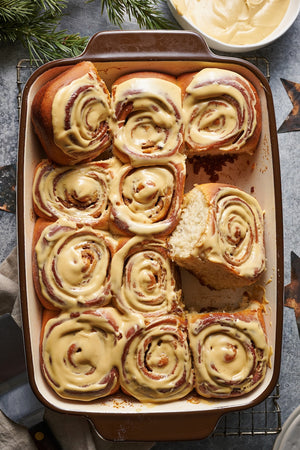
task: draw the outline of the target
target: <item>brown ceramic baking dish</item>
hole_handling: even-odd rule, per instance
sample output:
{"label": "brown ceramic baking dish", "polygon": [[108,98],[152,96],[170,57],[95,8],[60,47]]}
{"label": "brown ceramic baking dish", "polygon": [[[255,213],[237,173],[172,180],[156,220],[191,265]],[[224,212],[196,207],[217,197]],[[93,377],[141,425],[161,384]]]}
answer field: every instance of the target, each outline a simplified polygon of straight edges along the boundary
{"label": "brown ceramic baking dish", "polygon": [[[251,407],[264,400],[274,389],[279,375],[282,327],[283,299],[283,245],[280,174],[277,137],[272,96],[268,81],[256,67],[244,60],[217,56],[210,51],[201,37],[191,32],[179,31],[126,31],[120,32],[101,32],[92,37],[84,53],[76,58],[50,62],[37,69],[27,82],[23,95],[21,115],[18,168],[18,239],[20,286],[24,330],[29,376],[32,387],[38,398],[47,406],[59,412],[87,416],[103,438],[118,441],[188,440],[206,438],[214,429],[220,417],[225,413]],[[199,70],[204,67],[218,67],[233,70],[243,75],[253,83],[259,94],[262,106],[262,134],[259,147],[253,156],[243,155],[225,163],[213,172],[218,181],[234,184],[256,196],[265,212],[267,267],[262,282],[268,304],[266,310],[266,323],[269,342],[273,350],[271,365],[262,384],[249,394],[238,398],[210,401],[194,395],[179,401],[157,405],[142,404],[119,394],[96,402],[87,403],[65,400],[57,396],[49,387],[42,376],[39,358],[39,341],[41,325],[41,307],[36,298],[32,278],[32,262],[31,253],[33,229],[35,218],[32,205],[32,180],[35,166],[44,155],[31,125],[31,105],[33,97],[38,88],[51,78],[54,69],[62,70],[82,60],[91,60],[96,66],[109,88],[114,80],[122,74],[146,69],[179,75],[184,72]],[[187,305],[201,300],[210,304],[216,294],[202,287],[188,275],[183,274],[183,287]],[[212,173],[194,166],[192,162],[188,164],[187,189],[196,182],[200,183],[211,181]],[[234,298],[236,292],[225,291],[217,300]]]}

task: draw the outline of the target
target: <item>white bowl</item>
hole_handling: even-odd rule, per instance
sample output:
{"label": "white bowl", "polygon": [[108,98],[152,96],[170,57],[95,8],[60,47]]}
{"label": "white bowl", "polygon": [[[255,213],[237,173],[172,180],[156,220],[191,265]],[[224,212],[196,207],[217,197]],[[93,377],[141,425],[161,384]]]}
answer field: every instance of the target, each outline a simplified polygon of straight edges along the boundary
{"label": "white bowl", "polygon": [[221,51],[231,53],[242,53],[252,51],[266,46],[273,42],[284,34],[292,25],[298,16],[300,9],[300,0],[290,0],[288,8],[284,17],[276,29],[269,35],[262,40],[256,43],[247,45],[234,45],[223,42],[208,35],[199,28],[187,17],[178,12],[174,5],[174,0],[167,0],[170,11],[176,20],[183,29],[194,31],[202,35],[210,48]]}

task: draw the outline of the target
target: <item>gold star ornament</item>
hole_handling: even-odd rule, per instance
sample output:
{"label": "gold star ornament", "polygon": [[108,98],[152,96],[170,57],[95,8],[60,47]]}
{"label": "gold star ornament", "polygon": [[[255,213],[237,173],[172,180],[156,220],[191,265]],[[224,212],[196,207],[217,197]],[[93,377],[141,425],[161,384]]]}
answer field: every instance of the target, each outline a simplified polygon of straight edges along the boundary
{"label": "gold star ornament", "polygon": [[289,115],[282,124],[278,130],[278,133],[282,133],[294,131],[300,131],[300,83],[297,83],[283,79],[280,79],[293,105],[293,108]]}

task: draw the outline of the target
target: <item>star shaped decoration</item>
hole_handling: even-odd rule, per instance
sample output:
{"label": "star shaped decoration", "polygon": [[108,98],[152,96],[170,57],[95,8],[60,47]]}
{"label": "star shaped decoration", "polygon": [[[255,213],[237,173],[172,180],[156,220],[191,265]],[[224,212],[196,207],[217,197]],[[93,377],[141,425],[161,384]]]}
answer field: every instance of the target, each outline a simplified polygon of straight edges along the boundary
{"label": "star shaped decoration", "polygon": [[300,334],[300,258],[293,252],[291,252],[291,280],[290,284],[286,285],[284,294],[285,300],[284,305],[294,309],[299,332]]}
{"label": "star shaped decoration", "polygon": [[278,133],[283,133],[293,131],[300,131],[300,83],[297,83],[283,79],[280,79],[293,105],[293,108],[289,115],[282,124],[278,130]]}

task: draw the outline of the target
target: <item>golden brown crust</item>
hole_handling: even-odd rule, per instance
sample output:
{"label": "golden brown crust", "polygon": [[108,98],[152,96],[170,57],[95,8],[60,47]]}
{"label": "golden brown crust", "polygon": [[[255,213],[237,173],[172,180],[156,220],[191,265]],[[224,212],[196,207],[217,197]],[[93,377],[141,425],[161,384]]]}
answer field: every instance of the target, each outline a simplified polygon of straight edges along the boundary
{"label": "golden brown crust", "polygon": [[92,160],[110,145],[110,136],[101,150],[86,152],[85,156],[75,157],[66,153],[63,149],[56,145],[53,129],[52,107],[55,96],[60,89],[68,85],[73,81],[80,78],[88,73],[93,73],[107,96],[110,95],[103,81],[101,80],[93,63],[87,61],[83,61],[71,67],[67,67],[64,71],[46,83],[36,94],[33,100],[32,107],[32,120],[36,134],[37,134],[44,150],[50,159],[62,165],[73,165],[80,161],[85,162]]}

